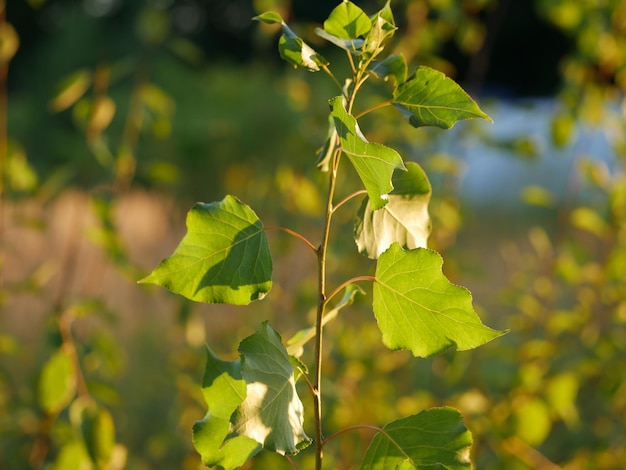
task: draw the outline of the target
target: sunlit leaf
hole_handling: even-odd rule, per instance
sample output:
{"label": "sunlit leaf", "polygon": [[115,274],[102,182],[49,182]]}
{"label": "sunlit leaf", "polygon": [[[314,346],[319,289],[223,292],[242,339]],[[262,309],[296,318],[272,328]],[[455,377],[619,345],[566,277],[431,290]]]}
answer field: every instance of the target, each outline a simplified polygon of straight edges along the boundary
{"label": "sunlit leaf", "polygon": [[272,262],[268,241],[261,222],[251,208],[232,196],[227,196],[220,202],[196,204],[187,214],[187,233],[171,256],[162,261],[152,273],[139,282],[161,285],[176,293],[196,301],[211,303],[226,303],[243,305],[264,297],[271,287]]}
{"label": "sunlit leaf", "polygon": [[299,66],[304,67],[311,71],[319,71],[321,67],[328,64],[328,61],[325,59],[293,32],[278,13],[274,12],[266,12],[253,18],[254,19],[269,24],[280,24],[282,28],[282,34],[279,40],[279,53],[282,58],[289,63],[297,67]]}
{"label": "sunlit leaf", "polygon": [[13,58],[19,48],[20,40],[19,42],[19,37],[15,29],[10,23],[3,21],[0,25],[0,63],[7,63]]}
{"label": "sunlit leaf", "polygon": [[416,469],[427,470],[433,469],[444,470],[471,470],[470,452],[472,443],[471,433],[466,429],[459,410],[447,407],[426,410],[414,415],[395,421],[384,426],[382,431],[376,434],[367,450],[360,470]]}
{"label": "sunlit leaf", "polygon": [[572,225],[575,227],[593,234],[600,238],[605,236],[609,232],[609,227],[606,221],[594,210],[592,208],[583,206],[577,208],[572,211],[570,218]]}
{"label": "sunlit leaf", "polygon": [[521,196],[523,201],[528,204],[531,205],[546,207],[553,207],[555,202],[555,197],[553,193],[543,187],[534,185],[531,185],[524,188]]}
{"label": "sunlit leaf", "polygon": [[304,434],[302,405],[295,389],[294,368],[278,333],[265,321],[256,333],[241,342],[239,350],[242,359],[230,362],[220,360],[209,350],[203,385],[203,393],[208,406],[207,415],[195,424],[193,430],[193,441],[205,464],[209,466],[218,465],[228,469],[238,467],[258,452],[262,447],[282,454],[287,453],[294,454],[310,444],[310,439]]}
{"label": "sunlit leaf", "polygon": [[59,451],[55,461],[52,467],[53,470],[84,470],[93,468],[91,460],[82,442],[78,441],[71,441],[62,446]]}
{"label": "sunlit leaf", "polygon": [[365,39],[365,43],[363,47],[363,51],[366,58],[371,59],[384,50],[383,42],[394,35],[396,29],[393,14],[390,5],[390,0],[388,0],[383,8],[376,14],[371,17],[371,28]]}
{"label": "sunlit leaf", "polygon": [[333,9],[329,16],[324,23],[324,29],[327,33],[342,39],[355,39],[364,37],[370,30],[372,25],[370,20],[363,10],[350,1],[343,1]]}
{"label": "sunlit leaf", "polygon": [[311,440],[305,433],[303,427],[303,406],[295,390],[294,368],[277,332],[265,321],[256,333],[241,342],[239,349],[242,358],[241,373],[247,384],[247,397],[238,409],[233,420],[233,432],[250,437],[263,444],[264,448],[282,454],[295,454],[310,444]]}
{"label": "sunlit leaf", "polygon": [[358,212],[355,227],[355,240],[360,253],[364,253],[371,258],[376,259],[393,243],[399,243],[402,247],[410,249],[427,246],[427,241],[431,227],[428,205],[431,194],[431,186],[425,173],[417,163],[406,162],[407,172],[395,172],[392,179],[394,190],[388,195],[388,203],[382,208],[374,211],[369,202],[369,198],[364,201]]}
{"label": "sunlit leaf", "polygon": [[391,179],[394,169],[406,169],[401,157],[395,150],[378,143],[371,143],[367,141],[360,130],[356,119],[347,112],[344,106],[342,97],[338,96],[330,100],[331,112],[340,141],[341,149],[349,158],[360,177],[368,193],[372,207],[375,211],[387,203],[389,193],[393,188]]}
{"label": "sunlit leaf", "polygon": [[395,243],[379,257],[376,270],[373,305],[378,324],[383,336],[383,343],[391,349],[410,349],[415,356],[428,357],[442,352],[451,347],[455,347],[459,350],[473,349],[503,334],[485,326],[473,310],[471,294],[464,288],[451,284],[442,272],[442,257],[434,251],[422,248],[406,251]]}
{"label": "sunlit leaf", "polygon": [[414,127],[429,126],[434,126],[446,129],[451,128],[457,121],[472,118],[481,118],[491,121],[488,115],[483,112],[472,98],[455,82],[438,71],[421,65],[408,80],[398,85],[393,94],[393,103],[409,121]]}
{"label": "sunlit leaf", "polygon": [[66,77],[58,84],[56,93],[49,104],[50,109],[55,112],[59,112],[68,108],[78,101],[85,93],[91,84],[92,80],[92,73],[87,69],[81,69]]}
{"label": "sunlit leaf", "polygon": [[537,398],[532,398],[514,407],[513,411],[515,420],[516,428],[515,435],[532,446],[539,445],[546,439],[552,426],[552,422],[550,416],[551,411],[544,401]]}
{"label": "sunlit leaf", "polygon": [[230,431],[230,419],[233,413],[246,397],[246,384],[241,375],[241,360],[231,362],[220,360],[207,346],[207,361],[203,381],[203,389],[204,398],[208,406],[208,412],[202,420],[196,422],[193,427],[193,442],[196,449],[201,455],[203,463],[208,466],[220,466],[228,470],[239,467],[261,450],[261,446],[257,441],[245,436],[228,436]]}
{"label": "sunlit leaf", "polygon": [[44,365],[41,371],[38,390],[39,402],[42,408],[49,414],[55,414],[59,412],[70,403],[75,394],[76,386],[75,367],[70,354],[63,349],[57,349],[51,356]]}

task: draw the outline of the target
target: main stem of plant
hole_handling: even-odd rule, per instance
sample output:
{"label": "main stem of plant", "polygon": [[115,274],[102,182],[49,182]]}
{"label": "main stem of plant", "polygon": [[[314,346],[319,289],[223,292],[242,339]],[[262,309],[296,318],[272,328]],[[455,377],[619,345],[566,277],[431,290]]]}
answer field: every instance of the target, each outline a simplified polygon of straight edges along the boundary
{"label": "main stem of plant", "polygon": [[318,259],[318,291],[319,295],[316,319],[315,354],[315,367],[313,385],[313,391],[315,422],[316,470],[322,470],[323,451],[324,441],[322,431],[321,388],[322,354],[322,348],[323,344],[322,337],[323,325],[322,321],[327,301],[326,290],[326,259],[331,220],[333,211],[333,202],[339,158],[339,150],[336,150],[333,156],[329,182],[329,186],[322,240],[317,251]]}

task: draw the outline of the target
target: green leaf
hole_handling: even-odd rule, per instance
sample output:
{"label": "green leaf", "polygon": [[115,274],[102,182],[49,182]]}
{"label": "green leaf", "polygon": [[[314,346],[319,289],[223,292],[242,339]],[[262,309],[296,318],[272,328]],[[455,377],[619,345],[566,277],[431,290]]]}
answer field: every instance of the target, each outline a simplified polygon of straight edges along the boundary
{"label": "green leaf", "polygon": [[208,356],[203,383],[203,393],[209,409],[204,419],[195,423],[193,430],[193,443],[207,466],[219,465],[227,469],[234,468],[241,465],[261,450],[261,446],[274,452],[294,454],[311,443],[303,429],[302,404],[295,391],[294,370],[278,333],[265,321],[256,333],[241,342],[239,350],[242,359],[231,362],[220,360],[207,348]]}
{"label": "green leaf", "polygon": [[325,32],[338,38],[345,39],[356,39],[361,38],[368,34],[372,26],[370,20],[360,7],[349,1],[345,0],[334,8],[324,23],[324,28]]}
{"label": "green leaf", "polygon": [[388,0],[384,7],[375,15],[371,17],[371,28],[366,37],[363,49],[364,54],[366,58],[370,59],[374,57],[384,50],[383,44],[386,39],[391,38],[394,34],[396,29],[392,11],[390,7],[390,0]]}
{"label": "green leaf", "polygon": [[490,117],[481,110],[473,99],[455,82],[440,72],[421,65],[410,78],[395,89],[393,95],[393,103],[405,116],[414,127],[429,126],[434,126],[446,129],[451,128],[457,121],[472,118],[482,118],[491,121]]}
{"label": "green leaf", "polygon": [[343,49],[348,51],[355,52],[359,50],[364,44],[364,39],[343,39],[328,33],[320,28],[315,28],[315,33],[322,38]]}
{"label": "green leaf", "polygon": [[348,113],[344,106],[342,97],[338,96],[330,100],[331,112],[340,141],[341,149],[349,158],[360,177],[368,193],[372,206],[376,210],[384,206],[387,202],[389,193],[393,188],[391,178],[395,168],[406,169],[400,155],[394,150],[381,144],[368,142],[363,135],[355,118]]}
{"label": "green leaf", "polygon": [[434,251],[422,248],[405,251],[395,242],[388,250],[381,254],[377,263],[373,302],[374,312],[383,336],[383,343],[391,349],[410,349],[415,356],[428,357],[442,352],[451,347],[455,347],[459,350],[473,349],[503,334],[484,325],[473,310],[471,294],[464,288],[451,284],[442,272],[443,261],[440,255]]}
{"label": "green leaf", "polygon": [[431,470],[435,469],[450,470],[471,470],[470,452],[472,443],[471,433],[466,429],[459,411],[449,407],[443,407],[426,410],[414,415],[390,423],[383,427],[383,432],[377,433],[367,450],[360,470],[416,469]]}
{"label": "green leaf", "polygon": [[327,65],[329,62],[314,50],[292,31],[279,14],[275,12],[266,12],[252,19],[269,24],[281,24],[282,30],[282,34],[279,40],[279,55],[286,61],[296,67],[300,66],[306,68],[311,71],[319,71],[321,67]]}
{"label": "green leaf", "polygon": [[38,386],[38,391],[39,403],[46,412],[50,414],[57,414],[70,403],[76,392],[76,384],[75,367],[70,354],[63,349],[58,349],[46,362],[43,367],[41,373]]}
{"label": "green leaf", "polygon": [[226,196],[222,201],[211,203],[198,203],[189,212],[187,218],[187,233],[171,256],[167,258],[148,276],[138,282],[161,285],[174,292],[195,301],[210,303],[228,303],[238,305],[243,305],[264,297],[271,287],[272,261],[268,241],[261,222],[251,208],[232,196]]}
{"label": "green leaf", "polygon": [[82,442],[76,440],[64,444],[60,449],[52,468],[54,470],[91,470],[93,467],[91,460]]}
{"label": "green leaf", "polygon": [[92,461],[96,464],[96,468],[106,468],[107,464],[110,462],[115,444],[115,431],[113,419],[109,411],[94,404],[95,405],[84,408],[82,415],[81,430],[87,451]]}
{"label": "green leaf", "polygon": [[257,441],[245,436],[228,436],[230,431],[230,418],[237,408],[246,397],[246,384],[241,375],[241,360],[231,362],[219,360],[207,346],[207,362],[203,382],[203,394],[208,407],[208,412],[202,420],[196,422],[193,427],[193,442],[196,449],[201,455],[203,463],[208,466],[220,466],[228,470],[241,466],[261,450],[261,446]]}
{"label": "green leaf", "polygon": [[406,162],[408,171],[394,173],[392,180],[395,189],[389,194],[388,204],[378,210],[373,210],[368,198],[364,201],[358,212],[355,227],[355,239],[359,252],[364,253],[372,259],[376,259],[394,243],[399,243],[402,247],[410,249],[427,246],[427,240],[430,233],[431,225],[428,209],[431,193],[431,186],[425,173],[417,163]]}
{"label": "green leaf", "polygon": [[330,162],[334,151],[335,151],[337,139],[337,131],[335,127],[334,121],[331,115],[329,113],[328,120],[328,128],[327,137],[323,147],[318,151],[318,159],[316,163],[318,169],[324,172],[328,172],[330,168]]}
{"label": "green leaf", "polygon": [[240,435],[248,436],[263,444],[264,448],[282,454],[295,454],[310,444],[311,440],[305,433],[303,427],[303,406],[295,390],[294,368],[277,332],[268,323],[264,322],[256,333],[242,341],[239,348],[242,358],[241,373],[247,384],[247,397],[237,411],[233,423],[233,431]]}
{"label": "green leaf", "polygon": [[406,81],[407,71],[407,65],[405,57],[401,54],[397,54],[386,57],[387,58],[380,62],[373,62],[368,70],[377,77],[386,80],[389,76],[394,77],[396,84],[400,84]]}
{"label": "green leaf", "polygon": [[263,22],[267,24],[283,24],[284,22],[280,14],[272,11],[268,11],[261,14],[252,18],[254,20]]}

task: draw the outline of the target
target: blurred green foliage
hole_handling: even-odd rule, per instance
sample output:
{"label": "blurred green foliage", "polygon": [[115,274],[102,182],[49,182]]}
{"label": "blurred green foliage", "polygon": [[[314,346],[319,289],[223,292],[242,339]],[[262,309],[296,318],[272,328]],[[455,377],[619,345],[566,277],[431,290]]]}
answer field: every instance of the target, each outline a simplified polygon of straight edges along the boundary
{"label": "blurred green foliage", "polygon": [[[0,138],[2,175],[2,310],[0,314],[0,461],[5,468],[77,468],[86,462],[108,462],[95,468],[200,468],[190,441],[190,426],[205,413],[200,387],[206,336],[227,351],[262,318],[295,330],[294,315],[308,315],[312,266],[293,243],[275,235],[270,241],[289,274],[275,280],[275,290],[248,319],[236,310],[207,308],[139,292],[129,300],[105,281],[115,273],[127,289],[166,248],[148,245],[156,253],[148,256],[120,230],[125,198],[140,188],[151,190],[168,222],[180,218],[180,209],[195,200],[214,201],[227,192],[253,203],[259,214],[278,213],[276,222],[289,226],[295,212],[309,217],[296,228],[305,233],[321,214],[314,154],[325,138],[327,109],[310,99],[333,86],[303,73],[283,74],[281,66],[268,60],[229,61],[212,53],[218,43],[201,34],[210,16],[229,19],[223,11],[193,2],[12,0],[0,3],[0,67],[8,70],[8,81],[0,77],[0,94],[8,100],[7,137]],[[453,351],[426,361],[408,361],[409,354],[384,350],[367,303],[358,301],[337,318],[328,333],[327,368],[334,381],[325,384],[330,429],[358,422],[377,424],[442,403],[458,406],[474,436],[477,469],[621,469],[626,459],[626,310],[626,124],[626,1],[535,0],[534,8],[570,48],[558,63],[560,75],[548,148],[517,147],[541,161],[557,158],[557,148],[571,157],[564,194],[551,187],[529,186],[521,196],[532,208],[510,207],[504,217],[494,212],[474,213],[470,203],[459,199],[463,167],[473,163],[441,151],[438,132],[398,128],[383,117],[363,121],[365,132],[412,155],[436,174],[430,211],[433,221],[432,247],[446,252],[446,275],[471,288],[487,322],[513,331],[489,347],[457,355]],[[504,51],[514,57],[546,63],[530,28],[505,13],[526,2],[398,0],[403,38],[396,47],[407,57],[484,86],[485,68],[495,67],[501,30],[522,30],[528,48]],[[328,448],[328,468],[354,468],[371,436],[362,431],[344,435]],[[246,44],[234,32],[229,44],[251,56],[275,51],[272,32],[257,26]],[[275,8],[285,17],[300,7],[296,1],[229,2],[236,12],[251,12],[232,29],[257,12]],[[92,221],[87,231],[70,209],[53,210],[71,188],[80,188],[89,203],[79,210]],[[267,453],[254,468],[291,468],[286,461]],[[610,155],[597,155],[589,141],[598,136],[609,144]],[[339,233],[334,253],[353,248],[350,233]],[[87,235],[107,262],[94,262],[84,245]],[[82,276],[97,288],[80,290]],[[42,252],[27,244],[46,239]],[[459,135],[460,140],[473,130],[469,124]],[[538,65],[539,75],[553,72]],[[53,232],[61,224],[70,230]]]}

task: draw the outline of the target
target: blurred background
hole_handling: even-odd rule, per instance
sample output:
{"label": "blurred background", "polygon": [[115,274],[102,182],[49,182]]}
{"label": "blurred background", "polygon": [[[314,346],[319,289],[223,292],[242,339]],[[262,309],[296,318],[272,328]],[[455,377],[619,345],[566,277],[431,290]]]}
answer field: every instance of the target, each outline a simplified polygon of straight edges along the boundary
{"label": "blurred background", "polygon": [[[207,412],[200,388],[207,344],[224,359],[234,359],[238,343],[267,318],[285,338],[311,323],[315,301],[315,260],[300,242],[276,232],[269,233],[275,263],[274,287],[266,299],[245,308],[196,304],[136,282],[173,250],[184,233],[184,215],[195,201],[212,202],[232,193],[253,207],[265,225],[283,225],[300,232],[316,243],[320,233],[325,175],[315,168],[316,153],[326,138],[328,99],[338,94],[327,76],[293,69],[278,57],[276,29],[250,20],[262,11],[277,10],[300,36],[325,56],[338,77],[345,68],[344,58],[312,33],[336,5],[337,1],[269,0],[0,0],[0,285],[0,469],[87,468],[73,409],[92,406],[113,449],[109,468],[150,469],[203,468],[191,442],[191,426]],[[412,128],[392,109],[363,120],[362,129],[370,140],[385,143],[424,167],[433,184],[431,247],[443,254],[446,276],[473,291],[475,309],[487,325],[512,332],[474,351],[446,354],[426,360],[383,348],[371,309],[371,288],[326,329],[326,433],[357,423],[380,425],[431,406],[451,405],[460,409],[474,438],[473,458],[477,469],[624,469],[626,451],[626,0],[395,0],[391,3],[398,28],[391,51],[402,52],[413,66],[425,64],[447,73],[466,89],[495,122],[461,121],[450,131]],[[335,286],[356,272],[373,273],[373,265],[353,249],[351,208],[337,214],[331,265]],[[330,442],[324,454],[329,468],[356,469],[372,433],[357,430]],[[293,468],[280,455],[264,454],[247,468]],[[391,92],[380,83],[367,91],[363,102]],[[370,15],[384,5],[383,1],[354,1]],[[311,451],[296,457],[302,468],[311,468]],[[346,195],[354,183],[344,181]]]}

